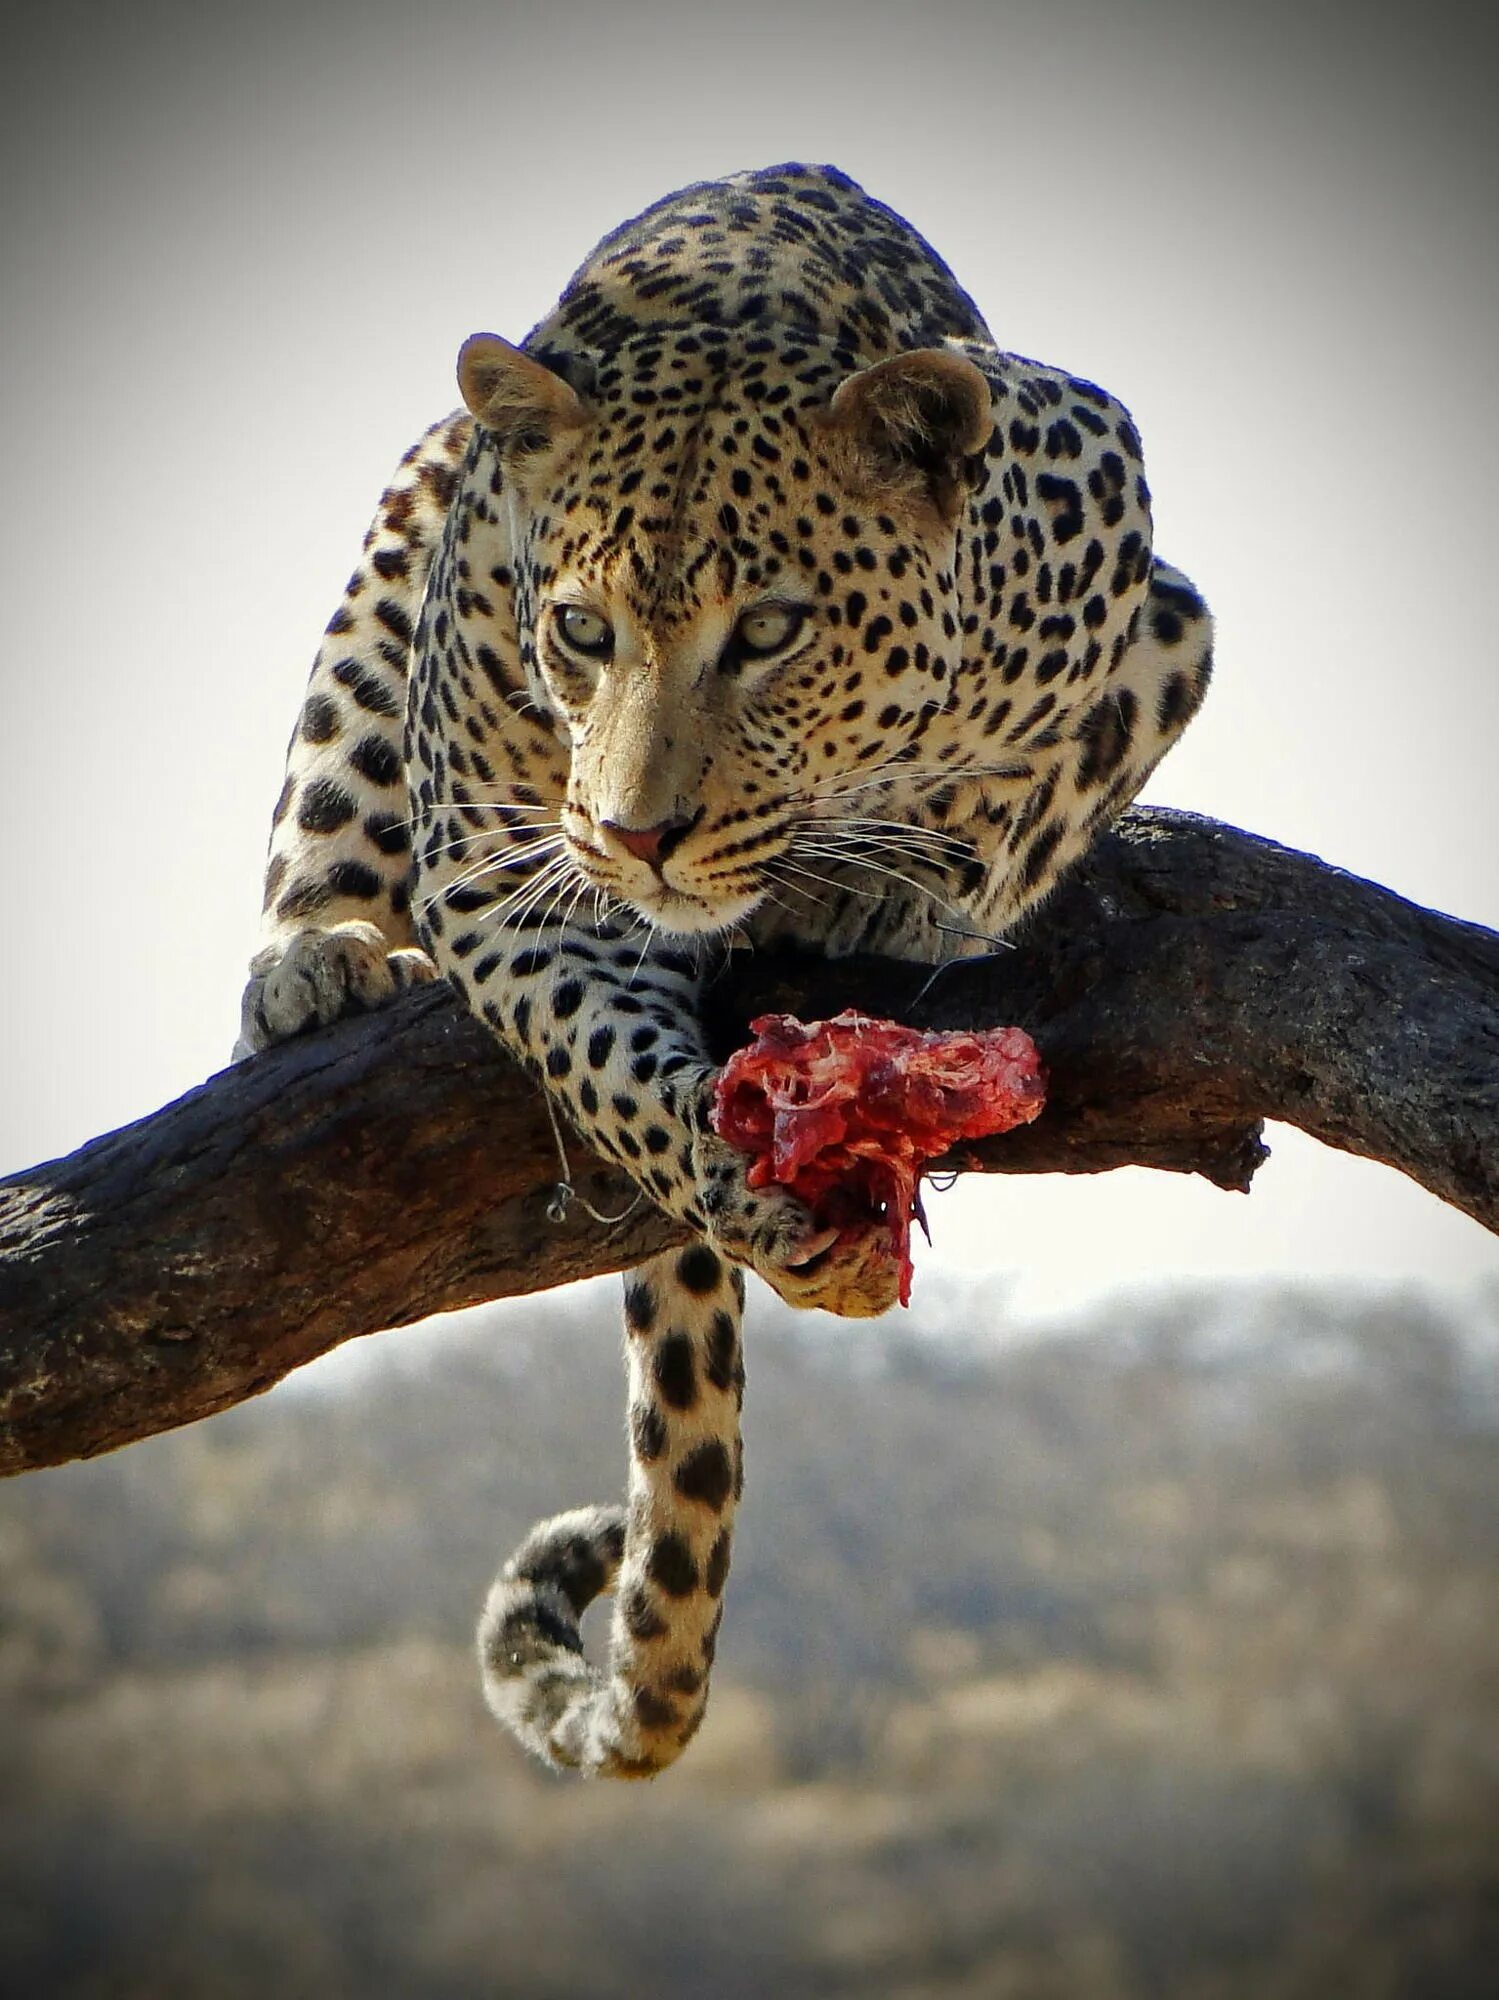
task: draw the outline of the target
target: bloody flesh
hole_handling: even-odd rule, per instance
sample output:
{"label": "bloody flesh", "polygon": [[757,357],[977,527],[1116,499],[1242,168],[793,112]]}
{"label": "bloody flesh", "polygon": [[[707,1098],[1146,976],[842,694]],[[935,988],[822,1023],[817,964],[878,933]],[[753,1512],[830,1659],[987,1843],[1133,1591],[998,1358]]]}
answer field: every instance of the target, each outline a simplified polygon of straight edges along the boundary
{"label": "bloody flesh", "polygon": [[728,1059],[715,1083],[712,1127],[726,1142],[753,1156],[746,1178],[751,1187],[784,1186],[808,1204],[818,1224],[850,1237],[881,1227],[899,1267],[901,1303],[910,1302],[910,1222],[922,1219],[917,1184],[926,1165],[959,1142],[1000,1133],[1036,1118],[1044,1102],[1045,1075],[1031,1037],[1015,1027],[976,1032],[927,1033],[848,1011],[826,1022],[803,1023],[791,1015],[763,1015],[749,1024],[757,1040]]}

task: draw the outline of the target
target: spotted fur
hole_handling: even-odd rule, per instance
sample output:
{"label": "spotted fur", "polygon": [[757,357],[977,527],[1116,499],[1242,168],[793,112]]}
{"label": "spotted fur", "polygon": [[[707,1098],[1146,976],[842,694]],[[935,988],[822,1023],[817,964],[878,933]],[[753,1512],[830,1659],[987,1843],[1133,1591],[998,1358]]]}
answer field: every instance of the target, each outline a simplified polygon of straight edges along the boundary
{"label": "spotted fur", "polygon": [[[729,950],[783,940],[932,961],[976,951],[1038,901],[1132,796],[1198,707],[1209,676],[1209,619],[1190,583],[1155,557],[1138,436],[1126,410],[1092,383],[997,350],[972,302],[917,232],[833,169],[789,166],[684,190],[607,237],[521,348],[478,334],[459,358],[465,411],[432,429],[402,464],[317,658],[273,831],[263,940],[246,994],[242,1046],[250,1050],[442,971],[588,1140],[699,1239],[631,1276],[625,1293],[631,1376],[629,1505],[569,1514],[539,1528],[500,1574],[481,1621],[480,1652],[489,1704],[534,1751],[556,1764],[624,1777],[656,1772],[675,1757],[702,1720],[741,1477],[741,1266],[755,1269],[790,1302],[867,1315],[892,1303],[887,1265],[820,1235],[790,1195],[753,1191],[706,1119],[712,1070],[699,1020],[700,984]],[[583,1661],[578,1624],[587,1602],[614,1589],[609,1666]]]}

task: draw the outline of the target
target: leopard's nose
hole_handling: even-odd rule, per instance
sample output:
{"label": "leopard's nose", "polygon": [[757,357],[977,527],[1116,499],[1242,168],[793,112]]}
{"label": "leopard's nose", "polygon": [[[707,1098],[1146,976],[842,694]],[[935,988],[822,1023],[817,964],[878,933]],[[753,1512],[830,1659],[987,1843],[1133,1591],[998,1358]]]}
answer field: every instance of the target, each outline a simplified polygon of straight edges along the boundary
{"label": "leopard's nose", "polygon": [[630,828],[613,821],[603,821],[603,830],[634,856],[659,872],[668,857],[703,816],[700,809],[697,814],[669,818],[644,828]]}

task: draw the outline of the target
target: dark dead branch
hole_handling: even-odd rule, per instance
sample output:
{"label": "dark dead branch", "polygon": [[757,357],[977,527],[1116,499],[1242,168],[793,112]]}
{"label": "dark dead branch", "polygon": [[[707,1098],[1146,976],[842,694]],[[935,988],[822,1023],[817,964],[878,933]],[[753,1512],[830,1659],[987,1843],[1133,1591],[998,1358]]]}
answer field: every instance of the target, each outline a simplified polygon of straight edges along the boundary
{"label": "dark dead branch", "polygon": [[[609,1227],[574,1206],[564,1227],[546,1219],[558,1167],[540,1094],[445,990],[430,990],[227,1071],[151,1117],[0,1184],[0,1471],[11,1473],[97,1453],[230,1407],[346,1339],[437,1313],[628,1266],[681,1234],[643,1203]],[[939,974],[884,961],[745,960],[714,993],[714,1027],[727,1051],[752,1013],[777,1007],[814,1019],[848,1005],[934,1027],[1022,1024],[1036,1037],[1052,1075],[1048,1109],[1036,1125],[974,1149],[957,1166],[969,1171],[1096,1172],[1131,1163],[1202,1175],[1225,1189],[1246,1189],[1263,1155],[1261,1121],[1284,1120],[1335,1146],[1394,1166],[1491,1228],[1499,1228],[1499,936],[1415,906],[1309,857],[1215,823],[1157,810],[1131,812],[1004,955]],[[631,1188],[573,1144],[576,1185],[606,1215],[627,1206]]]}

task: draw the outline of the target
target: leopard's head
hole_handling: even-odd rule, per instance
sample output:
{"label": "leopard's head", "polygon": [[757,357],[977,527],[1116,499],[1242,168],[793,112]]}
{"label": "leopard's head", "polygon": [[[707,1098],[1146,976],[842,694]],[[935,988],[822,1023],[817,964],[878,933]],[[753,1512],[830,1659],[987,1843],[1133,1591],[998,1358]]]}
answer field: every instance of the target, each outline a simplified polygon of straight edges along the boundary
{"label": "leopard's head", "polygon": [[954,554],[975,465],[991,436],[990,387],[969,360],[942,348],[895,353],[862,368],[851,352],[780,329],[685,327],[644,332],[602,358],[534,356],[484,334],[464,344],[459,377],[466,403],[495,442],[518,660],[533,704],[555,718],[571,758],[561,837],[581,877],[671,933],[718,932],[773,896],[811,827],[857,814],[860,795],[917,753],[924,730],[949,701],[960,649]]}

